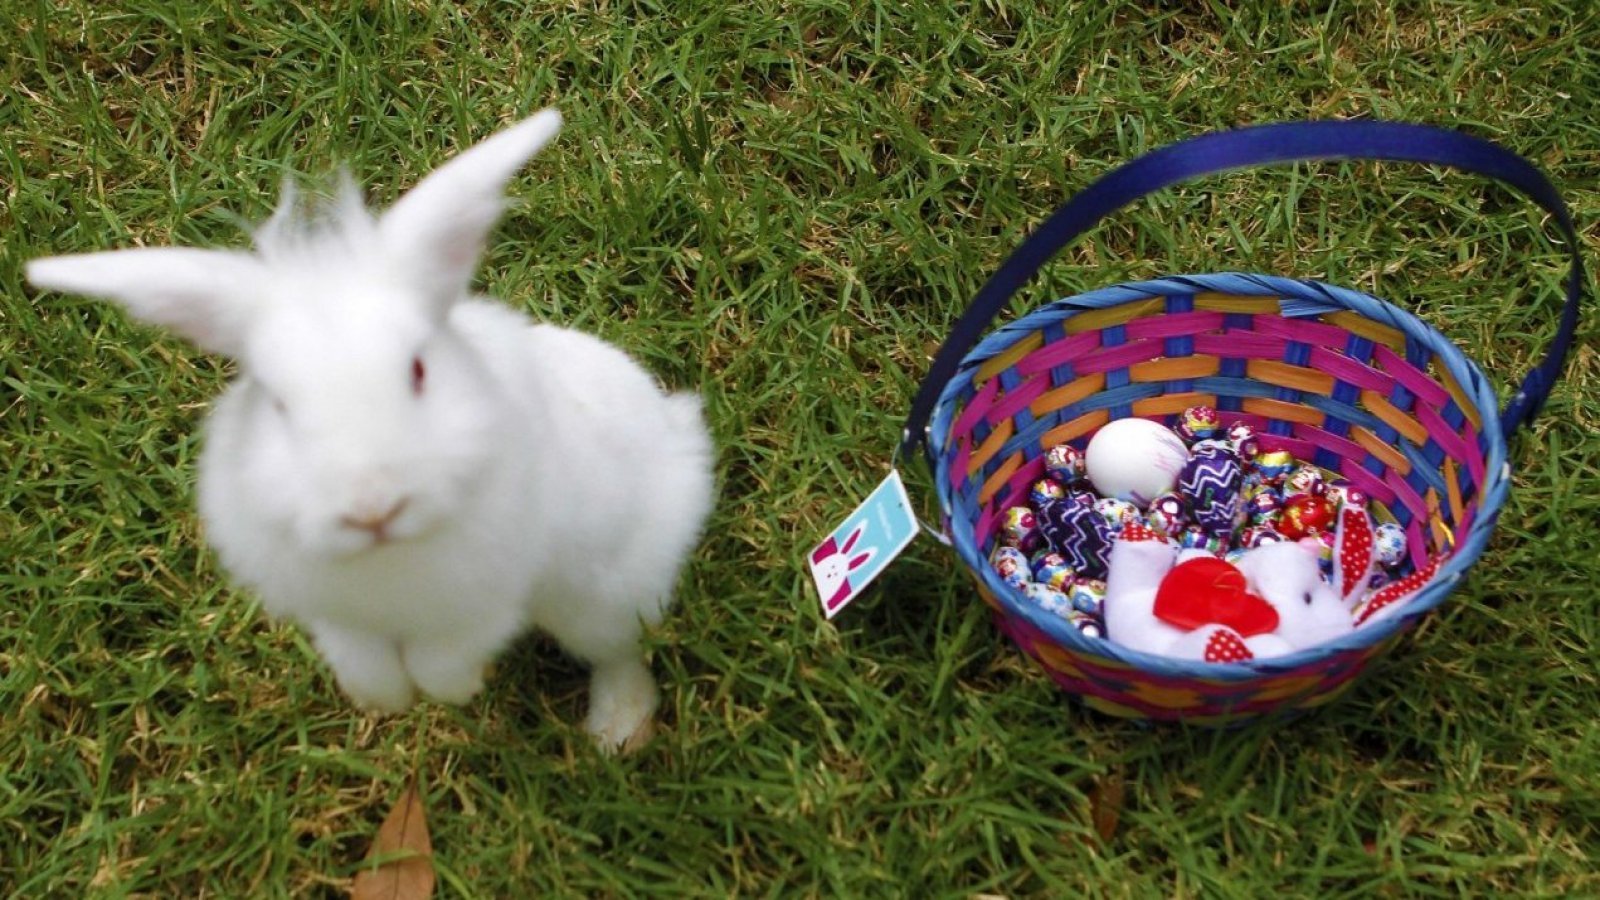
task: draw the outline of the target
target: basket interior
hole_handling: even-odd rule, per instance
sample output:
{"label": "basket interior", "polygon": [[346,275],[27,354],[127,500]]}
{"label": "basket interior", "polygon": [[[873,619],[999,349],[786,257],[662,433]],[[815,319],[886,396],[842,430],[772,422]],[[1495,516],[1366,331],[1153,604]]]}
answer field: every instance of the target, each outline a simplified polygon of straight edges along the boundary
{"label": "basket interior", "polygon": [[[1043,472],[1043,453],[1063,441],[1083,447],[1096,429],[1114,419],[1137,415],[1171,425],[1184,408],[1201,404],[1217,408],[1225,426],[1243,420],[1256,428],[1264,450],[1284,450],[1369,493],[1379,517],[1392,519],[1407,531],[1413,564],[1420,567],[1436,556],[1444,561],[1438,577],[1452,583],[1481,550],[1505,493],[1504,451],[1493,391],[1477,367],[1437,331],[1404,311],[1364,294],[1318,283],[1254,275],[1223,274],[1122,285],[1058,301],[999,329],[973,350],[940,398],[929,433],[939,493],[955,548],[1006,611],[1050,625],[986,566],[1004,509],[1017,504]],[[1396,621],[1408,623],[1444,598],[1446,586],[1432,585],[1411,599]],[[1359,629],[1347,640],[1365,647],[1393,633],[1394,627]],[[1046,628],[1054,639],[1081,648],[1089,641],[1070,627]]]}

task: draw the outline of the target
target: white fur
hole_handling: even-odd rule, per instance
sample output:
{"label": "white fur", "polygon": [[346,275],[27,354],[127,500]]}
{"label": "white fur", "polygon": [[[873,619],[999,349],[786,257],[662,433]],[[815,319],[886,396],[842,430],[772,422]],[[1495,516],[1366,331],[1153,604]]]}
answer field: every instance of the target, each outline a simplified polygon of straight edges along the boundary
{"label": "white fur", "polygon": [[[585,334],[542,324],[468,292],[469,279],[501,206],[504,183],[559,129],[560,116],[550,109],[470,149],[428,177],[378,219],[366,212],[348,184],[326,222],[297,222],[292,195],[259,232],[255,253],[170,248],[130,250],[37,260],[27,270],[36,285],[106,297],[241,363],[241,372],[211,413],[200,467],[199,503],[210,541],[236,580],[256,591],[268,613],[303,623],[352,701],[389,712],[411,705],[417,692],[448,702],[464,702],[479,690],[485,665],[524,629],[540,627],[593,667],[588,728],[604,746],[615,747],[648,723],[658,696],[640,649],[641,625],[657,624],[712,505],[712,447],[696,396],[664,393],[644,370],[616,348]],[[413,359],[423,361],[422,392],[413,391]]]}
{"label": "white fur", "polygon": [[[1316,554],[1295,543],[1281,542],[1249,550],[1238,563],[1249,590],[1271,603],[1279,614],[1279,626],[1274,632],[1242,638],[1243,643],[1257,658],[1284,655],[1353,630],[1353,616],[1335,590],[1320,579]],[[1155,617],[1156,596],[1162,581],[1174,566],[1205,551],[1179,551],[1173,545],[1158,541],[1118,541],[1111,550],[1104,610],[1107,638],[1137,651],[1182,658],[1201,659],[1215,625],[1186,632]]]}

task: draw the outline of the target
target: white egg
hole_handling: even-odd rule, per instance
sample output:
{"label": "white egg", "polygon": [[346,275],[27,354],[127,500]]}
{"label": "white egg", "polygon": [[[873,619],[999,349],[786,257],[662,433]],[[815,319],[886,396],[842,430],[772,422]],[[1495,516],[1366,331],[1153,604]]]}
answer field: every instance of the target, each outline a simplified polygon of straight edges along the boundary
{"label": "white egg", "polygon": [[1181,471],[1189,457],[1188,448],[1174,432],[1159,423],[1137,418],[1125,418],[1105,424],[1091,439],[1086,450],[1086,469],[1089,480],[1101,495],[1134,502],[1142,509],[1159,496],[1172,490]]}

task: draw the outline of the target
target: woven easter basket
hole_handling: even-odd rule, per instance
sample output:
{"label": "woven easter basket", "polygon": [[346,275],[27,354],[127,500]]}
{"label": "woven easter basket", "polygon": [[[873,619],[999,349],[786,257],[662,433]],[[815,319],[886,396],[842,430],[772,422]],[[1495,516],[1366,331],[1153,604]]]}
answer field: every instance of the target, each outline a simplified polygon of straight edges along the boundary
{"label": "woven easter basket", "polygon": [[[946,534],[1004,633],[1066,690],[1094,708],[1117,716],[1221,724],[1289,714],[1329,702],[1446,596],[1484,549],[1510,486],[1506,439],[1537,412],[1561,368],[1576,323],[1582,273],[1570,217],[1555,190],[1532,165],[1490,143],[1451,131],[1397,123],[1347,121],[1271,125],[1211,134],[1163,148],[1113,171],[1062,207],[999,268],[941,348],[912,408],[901,453],[923,446],[933,471]],[[1405,528],[1413,565],[1433,573],[1401,609],[1339,638],[1289,655],[1229,663],[1190,661],[1137,652],[1081,631],[1010,589],[988,564],[1005,508],[1023,502],[1030,484],[1043,476],[1045,450],[1064,441],[1083,448],[1096,429],[1114,419],[1136,416],[1171,424],[1183,409],[1201,404],[1217,408],[1224,426],[1246,421],[1257,430],[1263,450],[1285,450],[1368,493],[1379,513]],[[1521,191],[1548,211],[1572,248],[1572,269],[1558,333],[1545,358],[1501,411],[1491,383],[1472,359],[1434,328],[1385,300],[1334,285],[1259,274],[1190,275],[1108,287],[1050,303],[980,338],[995,313],[1054,253],[1113,210],[1149,192],[1200,175],[1257,164],[1322,159],[1379,159],[1437,164],[1489,175]]]}

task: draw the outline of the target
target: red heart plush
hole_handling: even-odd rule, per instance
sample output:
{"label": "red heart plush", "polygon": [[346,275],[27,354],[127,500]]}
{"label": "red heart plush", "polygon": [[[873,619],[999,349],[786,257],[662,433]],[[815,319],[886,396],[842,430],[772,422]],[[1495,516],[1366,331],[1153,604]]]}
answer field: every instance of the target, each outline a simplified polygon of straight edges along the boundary
{"label": "red heart plush", "polygon": [[1187,561],[1173,568],[1162,581],[1157,592],[1154,607],[1156,617],[1178,628],[1192,630],[1208,624],[1223,624],[1245,637],[1274,632],[1279,624],[1279,617],[1273,606],[1261,597],[1248,591],[1243,574],[1233,565],[1218,558],[1202,557]]}

